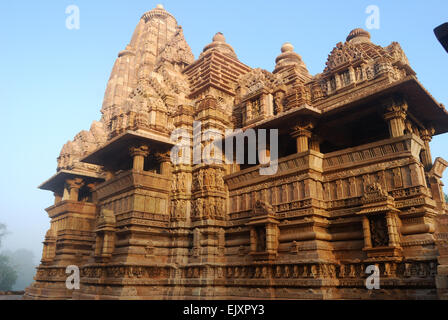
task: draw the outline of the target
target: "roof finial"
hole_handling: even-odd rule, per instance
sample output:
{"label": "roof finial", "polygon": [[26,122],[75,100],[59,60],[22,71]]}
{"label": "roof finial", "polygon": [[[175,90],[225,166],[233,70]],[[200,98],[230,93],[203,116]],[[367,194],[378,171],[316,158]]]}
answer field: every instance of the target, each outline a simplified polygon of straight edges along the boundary
{"label": "roof finial", "polygon": [[202,55],[206,52],[213,49],[225,54],[226,54],[235,58],[237,58],[237,57],[232,47],[227,43],[223,33],[219,32],[217,32],[213,37],[212,41],[213,42],[204,47]]}
{"label": "roof finial", "polygon": [[161,4],[157,4],[156,7],[158,9],[164,9],[164,6]]}
{"label": "roof finial", "polygon": [[294,51],[294,47],[291,43],[287,42],[282,45],[281,49],[281,53],[276,59],[276,64],[275,68],[273,72],[274,73],[280,72],[282,70],[286,67],[293,65],[297,65],[303,72],[303,73],[307,75],[309,74],[305,64],[304,63],[301,58],[300,55],[295,52]]}
{"label": "roof finial", "polygon": [[212,41],[215,42],[226,42],[226,40],[222,32],[217,32],[213,38]]}
{"label": "roof finial", "polygon": [[281,51],[282,53],[286,52],[290,52],[294,51],[294,47],[291,43],[287,42],[285,42],[281,48]]}
{"label": "roof finial", "polygon": [[349,34],[346,39],[347,42],[357,43],[364,42],[370,42],[370,37],[371,37],[369,32],[361,28],[355,28],[357,29],[353,29]]}

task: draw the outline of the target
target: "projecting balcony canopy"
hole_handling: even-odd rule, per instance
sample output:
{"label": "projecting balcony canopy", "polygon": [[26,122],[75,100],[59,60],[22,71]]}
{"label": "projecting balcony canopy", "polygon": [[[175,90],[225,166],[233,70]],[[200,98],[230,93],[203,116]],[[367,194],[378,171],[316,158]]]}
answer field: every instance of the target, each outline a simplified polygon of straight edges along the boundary
{"label": "projecting balcony canopy", "polygon": [[127,131],[107,142],[104,146],[103,146],[94,151],[87,156],[81,159],[82,162],[94,164],[111,168],[120,167],[121,164],[129,162],[131,158],[129,150],[130,147],[138,145],[148,145],[151,153],[155,152],[164,152],[170,150],[175,144],[175,142],[171,141],[169,137],[155,132],[143,131]]}
{"label": "projecting balcony canopy", "polygon": [[433,126],[435,130],[435,135],[448,132],[448,111],[439,103],[429,93],[415,77],[411,75],[399,81],[380,85],[375,89],[368,87],[362,89],[355,93],[353,97],[345,95],[343,99],[339,100],[337,94],[333,101],[316,106],[322,110],[322,117],[332,116],[343,111],[351,110],[371,104],[376,104],[383,98],[396,94],[401,95],[405,98],[408,105],[408,116],[418,123],[428,126]]}
{"label": "projecting balcony canopy", "polygon": [[99,174],[90,171],[86,171],[78,169],[72,170],[66,170],[62,169],[38,187],[39,189],[51,191],[62,195],[66,181],[69,179],[81,178],[87,182],[87,184],[97,182],[101,182],[105,180],[103,176]]}
{"label": "projecting balcony canopy", "polygon": [[353,93],[348,94],[344,91],[343,93],[334,95],[330,99],[326,99],[314,106],[310,106],[305,104],[298,108],[294,108],[264,120],[256,122],[243,128],[244,130],[250,128],[278,128],[280,132],[285,130],[303,118],[312,118],[326,122],[329,118],[334,119],[341,112],[356,110],[364,112],[367,107],[380,107],[379,102],[383,99],[395,94],[401,95],[405,98],[409,108],[408,113],[408,117],[426,127],[433,126],[435,130],[435,135],[448,132],[448,112],[441,104],[436,101],[422,85],[415,76],[411,75],[401,80],[392,83],[381,81],[375,86],[356,87],[352,89]]}
{"label": "projecting balcony canopy", "polygon": [[[304,104],[297,108],[290,109],[274,116],[261,121],[259,121],[244,127],[243,130],[251,129],[279,129],[279,131],[283,131],[284,129],[289,130],[292,125],[305,118],[318,118],[322,113],[322,111],[306,104]],[[289,124],[289,126],[287,125],[284,124]]]}

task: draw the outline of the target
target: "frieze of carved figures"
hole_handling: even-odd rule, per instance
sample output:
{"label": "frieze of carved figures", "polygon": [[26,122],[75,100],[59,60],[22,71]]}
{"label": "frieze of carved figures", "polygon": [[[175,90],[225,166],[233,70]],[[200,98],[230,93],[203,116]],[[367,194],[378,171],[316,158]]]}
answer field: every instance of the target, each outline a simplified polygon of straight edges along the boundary
{"label": "frieze of carved figures", "polygon": [[194,171],[196,172],[193,172],[192,177],[192,192],[199,190],[198,175],[198,171]]}
{"label": "frieze of carved figures", "polygon": [[173,174],[175,175],[172,176],[171,187],[172,192],[176,192],[177,190],[177,182],[178,184],[177,179],[178,179],[177,175]]}
{"label": "frieze of carved figures", "polygon": [[206,168],[208,169],[202,169],[194,173],[194,180],[193,185],[195,191],[200,190],[207,189],[211,190],[213,189],[224,190],[225,186],[224,184],[223,173],[221,169]]}
{"label": "frieze of carved figures", "polygon": [[203,170],[203,186],[208,187],[210,187],[211,184],[210,183],[211,175],[209,171],[205,170],[204,172]]}
{"label": "frieze of carved figures", "polygon": [[202,170],[200,170],[197,175],[198,188],[201,189],[204,187],[204,171]]}
{"label": "frieze of carved figures", "polygon": [[[229,267],[218,266],[209,270],[203,267],[196,266],[184,268],[185,276],[189,278],[197,278],[206,272],[211,272],[219,278],[252,278],[265,279],[270,276],[274,278],[307,278],[318,279],[351,278],[355,279],[364,278],[366,267],[370,264],[362,263],[352,263],[337,265],[325,264],[278,265],[264,266],[227,266]],[[398,262],[377,262],[382,277],[391,278],[408,278],[412,277],[421,278],[435,277],[436,273],[437,265],[434,261],[422,262]],[[108,277],[141,278],[154,278],[168,273],[167,270],[157,267],[129,266],[103,268],[99,267],[86,267],[81,269],[81,276],[91,278],[99,278],[106,274]],[[55,277],[65,277],[65,268],[53,268],[51,269],[38,269],[38,276],[43,279],[51,279]]]}
{"label": "frieze of carved figures", "polygon": [[178,180],[177,178],[179,190],[181,192],[186,192],[187,190],[187,174],[184,172],[180,172],[182,173],[178,174]]}
{"label": "frieze of carved figures", "polygon": [[215,173],[213,169],[210,168],[206,170],[205,173],[204,183],[206,187],[215,187],[216,185],[216,178]]}
{"label": "frieze of carved figures", "polygon": [[193,201],[193,214],[192,216],[196,218],[201,218],[204,214],[204,200],[203,198],[199,198]]}
{"label": "frieze of carved figures", "polygon": [[224,181],[223,177],[224,177],[223,171],[221,169],[217,169],[216,172],[216,180],[215,178],[217,188],[223,190],[225,188]]}

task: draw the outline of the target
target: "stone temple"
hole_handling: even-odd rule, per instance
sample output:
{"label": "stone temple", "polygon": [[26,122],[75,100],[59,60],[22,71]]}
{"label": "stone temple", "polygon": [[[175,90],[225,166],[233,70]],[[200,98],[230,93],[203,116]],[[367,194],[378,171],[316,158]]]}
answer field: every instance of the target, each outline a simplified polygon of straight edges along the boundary
{"label": "stone temple", "polygon": [[[52,224],[45,237],[42,258],[33,283],[26,291],[26,299],[439,299],[448,299],[448,217],[441,179],[448,162],[440,158],[431,158],[430,143],[432,136],[448,132],[448,112],[422,87],[398,42],[385,47],[374,44],[366,30],[355,29],[331,51],[322,74],[311,75],[301,57],[288,42],[282,46],[273,71],[254,69],[239,61],[236,53],[221,32],[216,34],[196,60],[175,18],[159,5],[142,16],[129,44],[118,55],[106,89],[100,120],[65,144],[58,159],[57,173],[39,187],[54,192],[55,204],[46,209]],[[269,142],[265,149],[256,151],[256,163],[193,163],[174,164],[169,154],[176,142],[170,134],[181,128],[193,140],[195,135],[194,124],[200,122],[202,131],[222,132],[226,129],[278,129],[278,170],[273,175],[261,175],[259,169],[272,160]],[[68,289],[66,267],[70,265],[80,266],[80,287],[77,291]],[[366,288],[368,266],[379,268],[380,288],[370,290]],[[246,138],[245,159],[252,156]],[[209,146],[205,140],[199,149]]]}

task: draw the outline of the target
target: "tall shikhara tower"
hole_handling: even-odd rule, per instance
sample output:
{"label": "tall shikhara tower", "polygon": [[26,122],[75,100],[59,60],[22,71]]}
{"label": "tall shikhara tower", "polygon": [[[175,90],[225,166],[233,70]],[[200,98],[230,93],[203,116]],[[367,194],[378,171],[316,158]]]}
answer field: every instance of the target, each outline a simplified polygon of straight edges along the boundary
{"label": "tall shikhara tower", "polygon": [[[374,298],[447,298],[448,276],[448,216],[440,179],[448,163],[440,158],[432,159],[429,143],[432,136],[448,132],[448,115],[443,106],[435,101],[419,82],[399,44],[394,42],[385,48],[372,43],[368,32],[357,28],[330,53],[324,72],[311,76],[305,64],[289,42],[283,45],[273,72],[251,68],[239,61],[235,52],[221,33],[217,33],[196,61],[175,18],[160,5],[142,16],[130,42],[117,58],[105,93],[101,120],[93,123],[89,131],[82,131],[62,148],[56,174],[39,187],[54,192],[55,204],[47,209],[52,224],[45,237],[42,259],[33,284],[26,291],[25,297],[31,299],[200,299],[276,298],[303,299]],[[191,141],[206,131],[221,132],[234,128],[253,129],[278,129],[279,150],[278,169],[274,175],[259,175],[259,169],[266,164],[193,163],[172,164],[169,153],[176,141],[171,140],[173,130],[181,129]],[[365,285],[367,266],[379,267],[381,290],[368,290]],[[68,290],[66,268],[69,264],[79,266],[81,278],[79,290]],[[269,160],[270,147],[256,152]],[[193,123],[201,124],[199,133]],[[207,140],[200,148],[207,148]]]}

